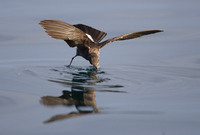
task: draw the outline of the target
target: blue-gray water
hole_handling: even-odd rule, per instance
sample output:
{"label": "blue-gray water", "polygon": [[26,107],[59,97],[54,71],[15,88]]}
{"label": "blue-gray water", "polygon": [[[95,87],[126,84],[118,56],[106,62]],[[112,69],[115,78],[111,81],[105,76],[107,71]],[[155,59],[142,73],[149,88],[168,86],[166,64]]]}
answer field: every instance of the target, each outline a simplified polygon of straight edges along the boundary
{"label": "blue-gray water", "polygon": [[[1,1],[0,8],[0,104],[0,134],[4,135],[19,134],[23,135],[66,134],[74,135],[79,134],[94,134],[98,135],[102,134],[127,135],[133,134],[142,135],[199,135],[200,131],[200,39],[200,20],[199,16],[200,8],[200,4],[199,0],[170,0],[166,1],[152,0],[128,0],[76,1],[77,0],[69,1],[59,0],[55,1],[47,0],[42,1],[38,0],[30,1],[22,0],[8,1]],[[72,24],[83,23],[109,33],[105,39],[123,34],[140,30],[155,29],[161,29],[165,32],[155,34],[132,40],[124,41],[117,41],[104,47],[101,52],[100,64],[100,68],[97,72],[91,67],[87,61],[80,57],[76,57],[71,68],[67,67],[76,50],[67,46],[65,42],[50,38],[38,24],[41,19],[55,19],[65,21]]]}

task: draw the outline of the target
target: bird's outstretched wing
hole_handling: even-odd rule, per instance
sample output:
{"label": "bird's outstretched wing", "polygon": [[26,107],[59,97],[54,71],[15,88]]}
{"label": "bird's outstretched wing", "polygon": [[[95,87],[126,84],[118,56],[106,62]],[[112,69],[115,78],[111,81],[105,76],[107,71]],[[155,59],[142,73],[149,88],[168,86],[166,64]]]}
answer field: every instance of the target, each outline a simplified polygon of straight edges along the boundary
{"label": "bird's outstretched wing", "polygon": [[66,41],[70,47],[74,47],[78,45],[82,45],[86,46],[86,47],[90,45],[90,41],[91,41],[86,34],[86,33],[74,26],[70,24],[57,20],[43,20],[44,21],[40,21],[39,25],[40,24],[45,30],[48,35],[56,39],[61,39]]}
{"label": "bird's outstretched wing", "polygon": [[114,41],[122,40],[126,40],[135,38],[150,34],[153,34],[158,32],[162,32],[162,30],[144,30],[146,31],[142,31],[130,33],[115,37],[104,41],[99,44],[100,48],[101,48],[109,43],[113,42]]}

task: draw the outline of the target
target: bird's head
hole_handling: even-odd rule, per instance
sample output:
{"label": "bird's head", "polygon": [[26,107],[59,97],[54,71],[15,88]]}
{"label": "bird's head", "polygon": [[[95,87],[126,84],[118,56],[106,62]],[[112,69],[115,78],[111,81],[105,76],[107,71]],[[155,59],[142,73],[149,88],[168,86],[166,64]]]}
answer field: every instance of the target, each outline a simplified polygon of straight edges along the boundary
{"label": "bird's head", "polygon": [[97,69],[98,68],[99,60],[99,55],[98,55],[95,53],[91,53],[89,61],[90,61],[90,65],[91,64]]}

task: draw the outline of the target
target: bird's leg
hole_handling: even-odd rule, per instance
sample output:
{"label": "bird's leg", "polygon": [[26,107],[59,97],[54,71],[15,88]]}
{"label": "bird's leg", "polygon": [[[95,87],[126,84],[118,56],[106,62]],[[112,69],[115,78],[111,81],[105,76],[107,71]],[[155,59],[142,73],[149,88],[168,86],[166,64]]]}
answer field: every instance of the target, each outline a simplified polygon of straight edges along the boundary
{"label": "bird's leg", "polygon": [[76,55],[73,57],[72,58],[69,65],[68,66],[70,67],[73,60],[77,55]]}

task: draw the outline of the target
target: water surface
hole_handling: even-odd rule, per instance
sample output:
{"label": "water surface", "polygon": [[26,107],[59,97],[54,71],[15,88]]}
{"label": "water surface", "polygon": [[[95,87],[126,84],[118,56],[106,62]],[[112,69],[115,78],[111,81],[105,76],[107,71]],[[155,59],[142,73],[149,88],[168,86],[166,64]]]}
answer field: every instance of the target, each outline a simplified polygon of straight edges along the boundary
{"label": "water surface", "polygon": [[[0,134],[53,134],[113,134],[118,135],[143,134],[154,135],[171,134],[169,135],[185,134],[198,135],[200,124],[200,63],[199,28],[200,20],[199,15],[200,5],[199,1],[195,0],[189,1],[185,0],[181,2],[177,0],[161,2],[157,0],[143,1],[132,0],[118,1],[61,1],[26,1],[22,0],[16,1],[8,1],[1,1],[0,41]],[[71,67],[67,66],[75,53],[75,49],[70,48],[62,41],[51,39],[38,24],[39,21],[44,19],[58,19],[72,24],[83,23],[104,31],[108,33],[106,39],[123,34],[139,30],[154,29],[162,29],[164,32],[132,40],[120,42],[115,42],[102,48],[100,62],[100,69],[96,70],[85,60],[78,56],[74,61]]]}

